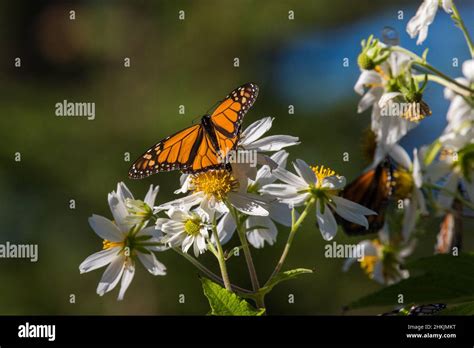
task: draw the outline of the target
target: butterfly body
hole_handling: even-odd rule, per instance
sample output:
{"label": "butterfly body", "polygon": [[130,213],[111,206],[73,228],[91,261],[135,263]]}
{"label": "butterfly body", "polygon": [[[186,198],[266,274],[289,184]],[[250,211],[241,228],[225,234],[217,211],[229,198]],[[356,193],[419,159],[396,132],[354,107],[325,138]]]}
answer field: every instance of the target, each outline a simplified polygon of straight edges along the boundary
{"label": "butterfly body", "polygon": [[229,152],[236,149],[240,133],[242,119],[256,100],[258,93],[258,86],[252,83],[247,83],[234,90],[222,100],[212,113],[202,116],[200,123],[184,129],[162,140],[150,148],[134,162],[129,172],[129,177],[133,179],[141,179],[156,173],[165,171],[180,170],[185,173],[197,173],[208,170],[222,168],[228,165],[223,160]]}

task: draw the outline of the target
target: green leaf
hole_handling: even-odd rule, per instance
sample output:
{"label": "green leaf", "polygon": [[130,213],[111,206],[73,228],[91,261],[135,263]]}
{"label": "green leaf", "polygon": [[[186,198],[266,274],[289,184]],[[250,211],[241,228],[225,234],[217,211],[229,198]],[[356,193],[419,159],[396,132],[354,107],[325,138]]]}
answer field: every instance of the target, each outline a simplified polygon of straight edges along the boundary
{"label": "green leaf", "polygon": [[474,302],[470,302],[463,304],[445,309],[438,314],[443,316],[448,315],[474,315]]}
{"label": "green leaf", "polygon": [[223,316],[260,316],[264,314],[265,310],[263,309],[257,310],[246,301],[240,298],[235,294],[206,278],[201,278],[204,295],[208,298],[211,309],[210,315]]}
{"label": "green leaf", "polygon": [[279,273],[270,280],[265,286],[260,289],[259,293],[261,294],[265,294],[271,291],[273,288],[275,286],[281,282],[289,280],[297,277],[303,274],[309,274],[314,273],[313,270],[302,268],[299,268],[295,269]]}
{"label": "green leaf", "polygon": [[382,306],[395,304],[400,294],[403,295],[405,303],[413,303],[420,304],[434,302],[459,302],[464,299],[474,298],[474,254],[470,253],[455,256],[446,254],[433,256],[424,258],[411,262],[407,266],[410,272],[410,278],[377,291],[358,300],[349,305],[351,309],[373,306]]}

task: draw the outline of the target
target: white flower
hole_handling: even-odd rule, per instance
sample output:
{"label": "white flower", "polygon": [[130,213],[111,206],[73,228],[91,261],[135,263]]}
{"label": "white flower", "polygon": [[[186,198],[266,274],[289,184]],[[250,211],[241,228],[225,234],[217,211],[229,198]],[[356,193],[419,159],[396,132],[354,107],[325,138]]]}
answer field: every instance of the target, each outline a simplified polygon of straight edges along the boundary
{"label": "white flower", "polygon": [[126,291],[130,284],[135,273],[135,261],[137,258],[152,275],[165,275],[166,267],[156,259],[153,251],[162,251],[167,248],[160,246],[161,232],[155,229],[155,226],[144,228],[137,231],[132,227],[130,229],[122,194],[128,194],[122,189],[126,186],[122,185],[118,190],[118,194],[114,192],[109,195],[109,201],[110,207],[114,216],[114,222],[98,215],[94,215],[89,218],[89,224],[98,236],[103,239],[103,250],[88,257],[83,261],[79,267],[81,273],[88,272],[108,265],[100,281],[96,292],[101,296],[110,291],[121,281],[121,285],[118,297],[118,300],[122,300]]}
{"label": "white flower", "polygon": [[[448,125],[440,138],[441,143],[445,146],[457,151],[466,144],[473,141],[474,136],[473,126],[474,120],[474,110],[473,106],[474,102],[471,97],[471,105],[467,100],[468,97],[457,94],[447,87],[444,91],[445,98],[451,101],[447,114]],[[459,83],[468,87],[474,87],[474,60],[471,59],[464,62],[462,66],[464,77],[458,78],[455,80]]]}
{"label": "white flower", "polygon": [[151,185],[143,201],[139,200],[135,200],[134,196],[123,182],[119,182],[117,185],[117,190],[111,192],[108,196],[108,200],[116,223],[124,224],[121,226],[124,230],[130,228],[142,222],[146,225],[153,213],[152,208],[154,205],[159,188],[158,184],[155,188]]}
{"label": "white flower", "polygon": [[247,215],[264,216],[268,216],[267,202],[264,198],[256,194],[247,192],[248,177],[237,177],[233,172],[223,169],[219,170],[212,170],[182,178],[183,187],[176,192],[185,192],[192,191],[190,195],[174,200],[156,207],[156,211],[167,210],[174,208],[186,209],[198,205],[210,216],[210,220],[219,215],[228,211],[226,204],[230,204],[239,211]]}
{"label": "white flower", "polygon": [[281,184],[273,184],[265,185],[260,192],[279,198],[280,201],[287,204],[291,207],[303,205],[311,199],[316,199],[316,216],[319,228],[325,240],[330,240],[336,235],[337,229],[337,224],[333,212],[334,211],[344,219],[368,228],[368,222],[365,215],[373,215],[377,213],[358,204],[341,197],[337,196],[338,192],[344,188],[346,181],[344,177],[336,175],[335,172],[323,166],[319,167],[309,167],[303,160],[298,160],[293,164],[298,176],[282,168],[278,168],[273,171],[274,176],[285,183]]}
{"label": "white flower", "polygon": [[[418,9],[415,16],[411,18],[407,25],[407,31],[411,38],[415,38],[418,34],[417,45],[421,45],[427,37],[428,33],[428,29],[429,25],[433,22],[437,12],[440,0],[424,0],[420,7]],[[446,13],[452,13],[452,0],[442,0],[442,7]]]}
{"label": "white flower", "polygon": [[[155,226],[144,228],[145,222],[137,228],[132,215],[127,208],[127,202],[133,199],[133,195],[122,182],[117,184],[117,191],[111,192],[108,196],[109,205],[114,218],[113,222],[99,215],[94,215],[89,219],[89,223],[98,236],[104,239],[103,244],[103,250],[92,255],[85,259],[79,267],[81,274],[109,265],[105,271],[96,291],[100,296],[110,291],[122,280],[118,300],[122,300],[126,291],[132,280],[135,272],[135,260],[138,258],[148,271],[154,275],[165,275],[166,267],[156,259],[152,251],[162,251],[167,249],[160,245],[161,232],[155,229]],[[146,203],[149,207],[153,206],[158,189],[151,186],[145,198]]]}
{"label": "white flower", "polygon": [[190,247],[193,246],[194,255],[197,257],[207,249],[207,241],[209,236],[208,231],[211,227],[209,223],[209,215],[199,208],[193,211],[191,211],[184,209],[172,208],[166,212],[169,218],[161,218],[157,219],[157,228],[163,231],[164,235],[162,242],[168,244],[172,247],[176,247],[181,246],[183,252],[187,253]]}
{"label": "white flower", "polygon": [[[431,183],[436,183],[443,188],[439,193],[437,199],[437,203],[444,209],[451,209],[454,199],[453,193],[457,192],[459,186],[463,187],[466,191],[468,198],[471,202],[474,202],[474,172],[472,162],[469,158],[470,154],[472,156],[474,149],[468,145],[457,152],[447,151],[441,157],[439,161],[433,162],[427,167],[427,173],[426,177]],[[466,155],[468,158],[466,162],[457,157],[461,157]],[[473,140],[471,137],[471,144]]]}
{"label": "white flower", "polygon": [[347,259],[343,267],[343,271],[347,271],[351,265],[358,261],[360,262],[360,266],[369,277],[382,284],[390,285],[409,277],[409,271],[401,269],[400,265],[404,263],[404,259],[413,252],[415,244],[412,242],[401,247],[392,244],[389,235],[388,227],[386,224],[383,229],[379,231],[379,235],[378,239],[361,241],[358,245],[363,249],[363,259],[351,258]]}
{"label": "white flower", "polygon": [[[269,216],[248,216],[245,222],[245,226],[247,231],[246,236],[251,245],[257,248],[262,248],[266,242],[272,246],[276,240],[278,230],[273,220],[285,226],[291,226],[291,211],[286,204],[281,203],[275,200],[268,199],[269,203],[267,205]],[[227,211],[220,219],[217,228],[219,238],[222,244],[228,242],[233,235],[236,229],[236,223],[231,213]],[[273,183],[276,179],[269,165],[264,165],[258,171],[256,175],[255,181],[250,181],[248,190],[257,193],[265,185]],[[271,160],[275,162],[280,168],[285,168],[288,155],[287,151],[281,150],[271,156]]]}
{"label": "white flower", "polygon": [[[265,117],[249,125],[241,134],[237,146],[237,151],[256,152],[256,163],[263,165],[270,165],[273,169],[277,166],[266,153],[278,151],[286,147],[300,144],[298,137],[286,135],[274,135],[263,137],[262,136],[269,131],[272,126],[274,118],[270,117]],[[238,176],[246,176],[254,180],[257,170],[255,164],[252,165],[248,163],[240,163],[232,163],[232,170]]]}
{"label": "white flower", "polygon": [[395,194],[397,198],[404,200],[404,214],[402,231],[402,235],[405,241],[409,240],[410,235],[415,226],[418,211],[422,214],[428,214],[424,196],[421,189],[423,185],[423,160],[426,147],[419,150],[415,148],[413,152],[413,162],[410,158],[407,152],[400,145],[395,144],[389,154],[391,158],[400,166],[393,172],[394,180],[396,185]]}
{"label": "white flower", "polygon": [[[354,87],[355,92],[362,96],[358,106],[358,113],[362,113],[370,107],[372,107],[371,120],[371,129],[375,133],[377,142],[383,146],[379,148],[389,150],[392,145],[396,143],[409,131],[418,125],[416,122],[412,122],[402,117],[388,116],[382,116],[382,108],[387,106],[385,102],[389,100],[397,92],[392,90],[391,81],[400,75],[404,74],[410,60],[409,56],[400,52],[392,52],[386,61],[374,70],[362,70],[361,74]],[[380,155],[381,159],[387,153]]]}

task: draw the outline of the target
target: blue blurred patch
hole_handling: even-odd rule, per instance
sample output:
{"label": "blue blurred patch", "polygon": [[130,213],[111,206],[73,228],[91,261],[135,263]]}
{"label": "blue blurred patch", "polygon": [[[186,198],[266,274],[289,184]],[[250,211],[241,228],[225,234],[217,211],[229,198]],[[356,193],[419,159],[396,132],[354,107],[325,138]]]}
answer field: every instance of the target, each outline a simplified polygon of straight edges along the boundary
{"label": "blue blurred patch", "polygon": [[[391,8],[379,14],[334,30],[325,32],[320,31],[287,42],[277,53],[272,70],[274,91],[281,99],[289,104],[297,105],[300,111],[317,117],[314,111],[318,110],[317,115],[323,115],[322,111],[356,96],[353,87],[360,73],[356,60],[360,50],[360,41],[372,34],[381,39],[383,29],[388,26],[396,30],[400,39],[400,45],[421,55],[426,47],[430,48],[428,59],[434,66],[453,77],[462,76],[461,67],[463,61],[470,58],[468,49],[461,31],[455,27],[449,15],[440,8],[433,23],[430,27],[427,40],[420,46],[416,46],[416,39],[411,39],[406,32],[406,24],[416,11],[417,6],[404,8],[404,20],[397,20],[397,8]],[[403,139],[402,144],[409,150],[424,143],[430,143],[438,136],[445,126],[445,116],[449,103],[443,96],[443,88],[430,82],[426,90],[426,100],[433,111],[433,115],[410,133]],[[464,21],[470,32],[474,35],[474,2],[470,4],[464,3],[458,6]],[[460,62],[457,68],[452,66],[452,60],[455,56]],[[349,67],[343,67],[343,58],[349,58]],[[356,115],[356,104],[354,104],[354,115]]]}

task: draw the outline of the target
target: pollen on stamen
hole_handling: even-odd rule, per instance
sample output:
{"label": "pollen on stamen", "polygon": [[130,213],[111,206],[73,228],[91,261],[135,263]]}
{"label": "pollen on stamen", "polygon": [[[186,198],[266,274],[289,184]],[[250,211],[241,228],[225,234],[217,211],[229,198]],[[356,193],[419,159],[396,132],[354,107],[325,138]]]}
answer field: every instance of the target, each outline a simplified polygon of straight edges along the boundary
{"label": "pollen on stamen", "polygon": [[212,197],[220,201],[222,201],[226,199],[229,192],[234,191],[238,188],[238,181],[233,177],[232,173],[226,170],[213,170],[197,174],[191,179],[191,184],[196,192],[203,192],[208,198]]}
{"label": "pollen on stamen", "polygon": [[120,247],[124,245],[124,243],[122,242],[112,242],[107,240],[103,240],[103,250],[109,249],[115,247]]}
{"label": "pollen on stamen", "polygon": [[[370,255],[365,255],[360,261],[360,266],[365,273],[371,278],[373,277],[374,270],[376,264],[379,260],[378,256]],[[377,240],[372,240],[372,244],[375,248],[379,248],[381,247],[381,243]]]}
{"label": "pollen on stamen", "polygon": [[311,168],[317,177],[318,185],[319,187],[322,183],[323,179],[327,178],[328,177],[337,175],[335,171],[323,165],[321,166],[311,166]]}

